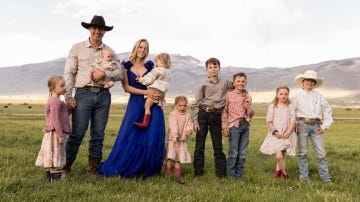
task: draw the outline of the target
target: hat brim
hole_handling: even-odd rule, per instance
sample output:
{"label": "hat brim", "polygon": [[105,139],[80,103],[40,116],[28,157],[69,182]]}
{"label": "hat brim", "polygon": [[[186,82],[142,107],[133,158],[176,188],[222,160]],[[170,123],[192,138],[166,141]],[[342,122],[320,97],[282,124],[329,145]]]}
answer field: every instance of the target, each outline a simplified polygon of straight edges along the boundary
{"label": "hat brim", "polygon": [[303,83],[302,83],[304,79],[312,79],[316,81],[316,85],[315,83],[314,88],[320,87],[322,85],[323,81],[323,79],[321,78],[314,78],[306,77],[302,75],[297,75],[295,78],[295,82],[297,85],[298,86],[301,88],[303,88]]}
{"label": "hat brim", "polygon": [[113,28],[113,26],[105,26],[94,24],[83,22],[81,22],[81,24],[85,29],[89,29],[91,26],[95,26],[104,28],[105,31],[111,31]]}

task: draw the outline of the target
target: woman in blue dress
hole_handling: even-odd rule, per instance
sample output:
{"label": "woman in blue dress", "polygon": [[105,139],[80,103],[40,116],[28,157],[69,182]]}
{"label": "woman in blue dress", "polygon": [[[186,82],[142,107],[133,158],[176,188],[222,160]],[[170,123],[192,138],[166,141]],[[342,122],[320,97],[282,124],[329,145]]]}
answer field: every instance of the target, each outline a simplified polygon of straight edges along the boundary
{"label": "woman in blue dress", "polygon": [[145,100],[144,95],[151,96],[155,99],[162,95],[157,94],[135,80],[138,77],[149,73],[155,64],[151,61],[144,63],[149,51],[149,45],[146,39],[140,39],[135,43],[134,47],[129,56],[129,61],[122,63],[124,74],[123,87],[125,91],[130,93],[130,96],[125,114],[112,150],[107,159],[99,165],[98,174],[105,176],[120,176],[125,178],[136,177],[146,178],[155,174],[160,174],[165,154],[165,123],[163,110],[157,105],[153,105],[151,109],[152,117],[148,129],[140,129],[133,124],[141,121],[143,117]]}

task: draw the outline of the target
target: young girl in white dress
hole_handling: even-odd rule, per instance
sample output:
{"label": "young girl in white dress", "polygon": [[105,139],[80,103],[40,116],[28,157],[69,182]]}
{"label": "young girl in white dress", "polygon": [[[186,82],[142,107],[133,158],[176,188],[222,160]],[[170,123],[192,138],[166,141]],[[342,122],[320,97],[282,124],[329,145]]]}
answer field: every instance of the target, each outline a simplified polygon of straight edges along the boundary
{"label": "young girl in white dress", "polygon": [[289,177],[288,173],[284,159],[286,154],[291,156],[295,156],[296,142],[296,136],[294,131],[295,121],[295,113],[294,109],[290,103],[289,96],[289,88],[286,86],[281,86],[276,89],[276,96],[268,108],[267,116],[266,117],[266,121],[268,128],[268,132],[266,137],[263,143],[260,148],[260,151],[265,154],[271,155],[275,155],[277,161],[273,176],[275,180],[282,176],[286,181]]}
{"label": "young girl in white dress", "polygon": [[188,136],[192,134],[193,130],[193,125],[192,120],[190,114],[186,112],[187,104],[188,103],[186,97],[182,96],[177,96],[175,99],[175,110],[169,114],[168,121],[169,126],[166,149],[166,166],[164,176],[166,177],[170,176],[172,167],[174,174],[178,179],[180,184],[184,184],[185,180],[184,176],[181,171],[181,163],[191,163],[191,158],[190,154],[188,150],[187,142]]}
{"label": "young girl in white dress", "polygon": [[48,83],[49,93],[49,97],[47,103],[45,107],[46,121],[46,125],[43,130],[44,134],[39,153],[35,163],[36,166],[40,166],[45,168],[46,175],[49,181],[58,180],[61,178],[62,168],[66,163],[65,144],[66,135],[71,132],[71,127],[69,121],[69,113],[66,107],[64,102],[60,99],[60,95],[63,95],[65,92],[65,83],[64,79],[60,76],[54,75],[49,78]]}

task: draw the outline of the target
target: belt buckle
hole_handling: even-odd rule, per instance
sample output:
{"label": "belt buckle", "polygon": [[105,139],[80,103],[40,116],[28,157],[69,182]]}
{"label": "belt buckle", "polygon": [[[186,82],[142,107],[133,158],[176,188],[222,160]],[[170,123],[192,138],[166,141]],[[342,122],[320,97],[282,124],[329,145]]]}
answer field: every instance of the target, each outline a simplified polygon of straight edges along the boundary
{"label": "belt buckle", "polygon": [[98,93],[101,89],[101,88],[90,86],[89,89],[91,92]]}
{"label": "belt buckle", "polygon": [[240,118],[239,121],[239,126],[241,126],[247,123],[247,120],[244,118]]}
{"label": "belt buckle", "polygon": [[315,125],[316,121],[315,119],[305,118],[304,121],[304,123],[311,125]]}
{"label": "belt buckle", "polygon": [[212,107],[206,107],[205,110],[207,112],[214,112],[214,108]]}

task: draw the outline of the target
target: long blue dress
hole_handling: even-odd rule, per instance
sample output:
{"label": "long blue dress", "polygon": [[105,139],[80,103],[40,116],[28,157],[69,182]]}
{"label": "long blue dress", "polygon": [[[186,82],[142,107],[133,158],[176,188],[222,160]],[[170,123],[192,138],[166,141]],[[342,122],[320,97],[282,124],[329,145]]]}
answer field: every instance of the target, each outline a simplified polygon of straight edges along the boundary
{"label": "long blue dress", "polygon": [[[143,95],[130,94],[127,108],[115,142],[111,152],[106,160],[99,165],[98,174],[105,176],[120,176],[125,178],[136,177],[140,177],[145,178],[161,172],[162,165],[165,155],[165,124],[163,111],[157,104],[153,104],[151,111],[151,120],[148,129],[141,129],[133,125],[136,122],[140,122],[144,115],[144,107],[145,99]],[[146,87],[135,80],[136,76],[130,69],[133,64],[129,61],[122,63],[127,70],[127,73],[129,85],[139,89],[146,89]],[[144,75],[153,69],[154,63],[150,61],[144,64],[147,70]]]}

